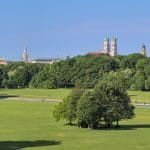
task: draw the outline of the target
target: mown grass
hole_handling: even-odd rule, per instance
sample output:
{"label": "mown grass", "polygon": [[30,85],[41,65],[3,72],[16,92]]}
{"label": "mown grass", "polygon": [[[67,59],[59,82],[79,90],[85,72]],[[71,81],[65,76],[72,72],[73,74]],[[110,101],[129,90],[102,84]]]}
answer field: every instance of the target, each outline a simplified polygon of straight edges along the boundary
{"label": "mown grass", "polygon": [[28,89],[0,89],[0,95],[13,96],[23,97],[38,98],[45,98],[58,99],[62,99],[68,95],[70,93],[71,89],[64,89],[66,88],[62,89],[30,89],[26,88]]}
{"label": "mown grass", "polygon": [[[64,89],[66,88],[60,89],[30,89],[26,88],[28,89],[0,89],[0,95],[11,96],[25,97],[29,98],[27,97],[34,98],[41,98],[58,99],[62,99],[66,97],[71,91],[73,89]],[[128,91],[129,96],[130,95],[132,102],[142,103],[146,102],[144,103],[150,103],[150,92],[140,91]]]}
{"label": "mown grass", "polygon": [[143,103],[150,103],[150,92],[148,91],[128,91],[129,96],[130,95],[132,102]]}
{"label": "mown grass", "polygon": [[12,101],[0,101],[0,150],[15,150],[19,149],[34,150],[140,150],[149,150],[150,148],[149,136],[150,132],[150,108],[140,108],[136,109],[136,118],[132,120],[124,121],[121,122],[122,127],[119,129],[92,130],[86,129],[81,129],[74,126],[64,126],[65,122],[56,122],[52,115],[53,108],[58,103],[42,102],[38,102]]}

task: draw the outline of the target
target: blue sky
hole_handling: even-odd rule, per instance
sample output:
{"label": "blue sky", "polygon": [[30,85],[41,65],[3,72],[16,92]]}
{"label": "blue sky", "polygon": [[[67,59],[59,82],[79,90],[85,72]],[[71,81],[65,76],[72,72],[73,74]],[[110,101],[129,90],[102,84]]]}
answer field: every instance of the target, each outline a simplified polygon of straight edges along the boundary
{"label": "blue sky", "polygon": [[[8,59],[21,59],[24,46],[27,45],[29,53],[31,59],[45,57],[66,57],[68,54],[72,56],[81,54],[85,54],[90,51],[97,51],[103,48],[103,41],[104,37],[111,37],[115,36],[118,40],[118,48],[119,54],[127,54],[132,53],[139,52],[143,41],[146,45],[148,50],[150,50],[150,2],[149,0],[80,0],[0,0],[0,57]],[[147,53],[150,55],[150,52]]]}

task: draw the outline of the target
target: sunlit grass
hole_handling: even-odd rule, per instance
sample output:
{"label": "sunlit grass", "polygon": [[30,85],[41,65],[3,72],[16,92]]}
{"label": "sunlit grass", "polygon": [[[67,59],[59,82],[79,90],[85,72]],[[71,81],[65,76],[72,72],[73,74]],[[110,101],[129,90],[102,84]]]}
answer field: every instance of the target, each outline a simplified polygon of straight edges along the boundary
{"label": "sunlit grass", "polygon": [[19,149],[36,150],[140,150],[138,149],[146,150],[150,149],[149,137],[150,131],[150,108],[139,108],[135,110],[136,116],[133,120],[126,120],[119,123],[123,126],[119,129],[105,130],[97,130],[81,129],[74,126],[64,126],[65,122],[56,122],[52,115],[53,108],[58,103],[42,102],[37,102],[11,101],[0,101],[0,149],[9,150],[15,150],[14,146]]}
{"label": "sunlit grass", "polygon": [[142,103],[140,102],[144,103],[145,102],[146,103],[150,103],[150,92],[146,91],[128,91],[128,93],[130,96],[133,102]]}
{"label": "sunlit grass", "polygon": [[28,89],[1,89],[0,91],[0,95],[6,95],[17,96],[21,97],[40,98],[47,98],[58,99],[62,99],[68,95],[70,93],[71,89],[64,89],[66,88],[62,89],[30,89],[26,88]]}

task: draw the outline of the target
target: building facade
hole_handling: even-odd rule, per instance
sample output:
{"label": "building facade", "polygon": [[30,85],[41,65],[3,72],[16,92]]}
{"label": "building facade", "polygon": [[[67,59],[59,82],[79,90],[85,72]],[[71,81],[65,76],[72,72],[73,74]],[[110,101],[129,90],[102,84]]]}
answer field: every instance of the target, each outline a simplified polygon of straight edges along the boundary
{"label": "building facade", "polygon": [[97,52],[89,52],[88,55],[98,56],[103,55],[109,55],[113,57],[118,55],[117,48],[117,39],[116,38],[112,38],[110,42],[110,39],[108,38],[104,38],[104,44],[103,49]]}
{"label": "building facade", "polygon": [[53,64],[54,62],[58,62],[62,59],[56,58],[40,58],[32,60],[32,63],[36,63],[45,64]]}
{"label": "building facade", "polygon": [[113,57],[116,56],[117,56],[117,39],[113,37],[110,42],[109,38],[105,38],[104,41],[104,47],[102,51],[103,53],[108,54]]}
{"label": "building facade", "polygon": [[8,61],[4,59],[0,59],[0,65],[4,65],[8,64]]}

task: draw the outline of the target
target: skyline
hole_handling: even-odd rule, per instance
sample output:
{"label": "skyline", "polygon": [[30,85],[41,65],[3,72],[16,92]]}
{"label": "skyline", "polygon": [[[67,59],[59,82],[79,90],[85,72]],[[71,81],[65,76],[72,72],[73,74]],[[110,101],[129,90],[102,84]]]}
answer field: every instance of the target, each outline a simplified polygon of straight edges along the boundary
{"label": "skyline", "polygon": [[21,59],[23,51],[24,46],[27,46],[30,58],[47,57],[65,57],[68,55],[72,56],[97,51],[103,48],[103,39],[106,37],[111,37],[115,36],[118,40],[118,50],[119,54],[124,55],[132,53],[139,53],[142,45],[144,43],[146,44],[148,56],[150,55],[149,48],[150,50],[150,41],[149,37],[150,29],[150,23],[149,16],[150,12],[149,8],[150,4],[150,1],[146,0],[138,2],[136,0],[130,1],[128,0],[124,1],[114,0],[110,0],[109,3],[104,0],[95,0],[91,2],[90,0],[82,0],[82,2],[79,0],[64,0],[63,2],[59,0],[15,0],[11,1],[7,0],[2,2],[1,1],[0,12],[1,23],[0,26],[0,52],[1,50],[0,56],[1,58],[12,59]]}

